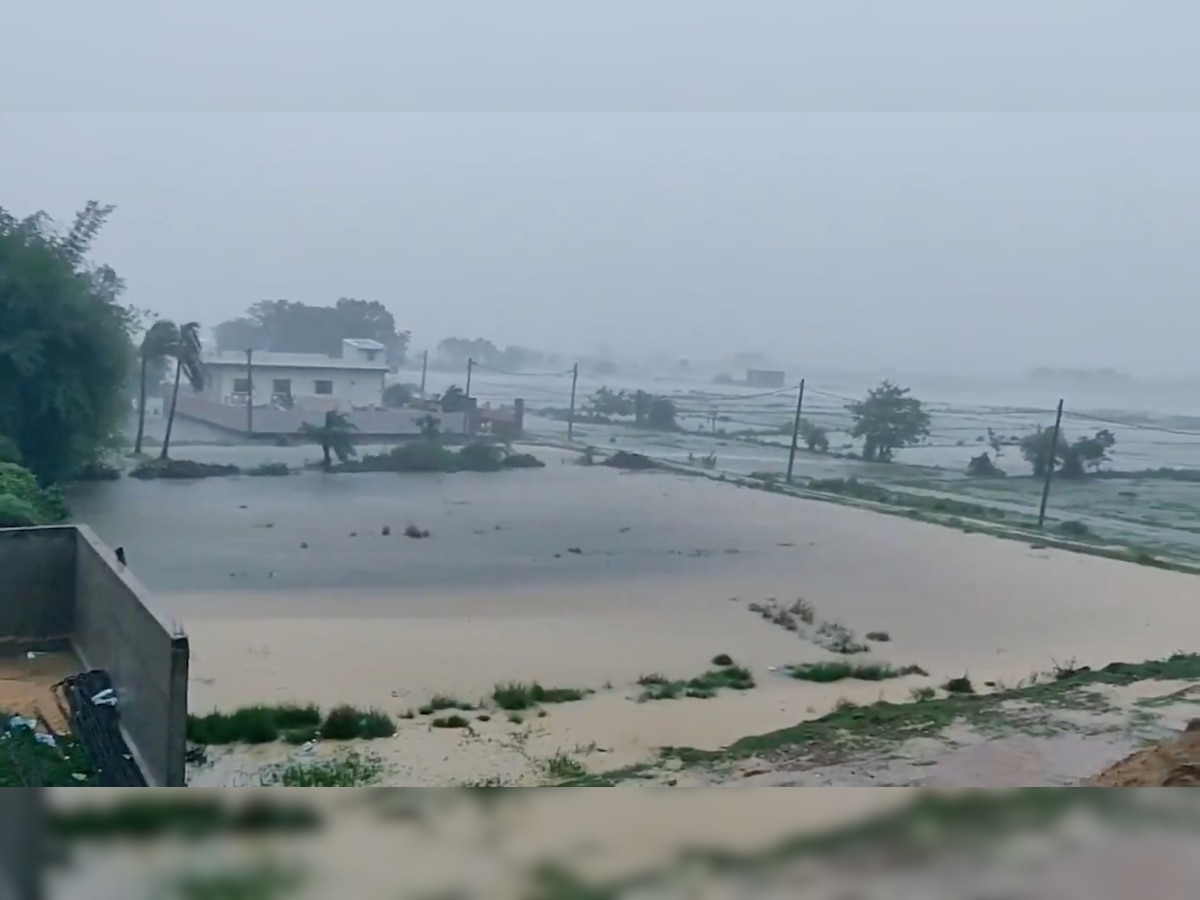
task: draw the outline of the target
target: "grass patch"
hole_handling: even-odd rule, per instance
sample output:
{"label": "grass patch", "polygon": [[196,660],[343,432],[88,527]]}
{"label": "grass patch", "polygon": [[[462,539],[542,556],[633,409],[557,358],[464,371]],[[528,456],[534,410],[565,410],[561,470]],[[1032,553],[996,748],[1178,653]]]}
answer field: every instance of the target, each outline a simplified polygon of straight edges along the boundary
{"label": "grass patch", "polygon": [[249,476],[272,477],[286,476],[290,474],[290,470],[286,463],[280,462],[272,462],[258,465],[244,471],[244,474]]}
{"label": "grass patch", "polygon": [[749,690],[756,686],[753,677],[748,669],[734,664],[718,669],[710,670],[699,676],[686,680],[672,680],[658,674],[644,675],[638,679],[638,683],[645,689],[639,697],[639,702],[675,699],[682,697],[703,698],[711,698],[721,689]]}
{"label": "grass patch", "polygon": [[365,455],[359,459],[344,461],[332,467],[333,472],[453,473],[466,471],[481,472],[492,472],[515,469],[544,467],[544,462],[529,454],[515,453],[503,444],[477,441],[455,449],[433,440],[398,445],[383,453]]}
{"label": "grass patch", "polygon": [[396,733],[395,723],[389,715],[377,709],[360,710],[350,705],[341,705],[330,711],[320,726],[320,736],[328,740],[373,739],[391,737]]}
{"label": "grass patch", "polygon": [[901,672],[884,663],[865,663],[855,664],[839,661],[830,661],[797,665],[789,668],[789,674],[793,679],[822,683],[829,683],[847,679],[854,679],[868,681],[880,681],[900,677]]}
{"label": "grass patch", "polygon": [[214,712],[201,716],[189,715],[187,725],[187,739],[193,743],[207,745],[220,745],[237,743],[260,744],[276,741],[284,734],[308,732],[310,737],[321,723],[321,713],[315,705],[284,704],[280,705],[255,705],[241,708],[231,713]]}
{"label": "grass patch", "polygon": [[936,697],[936,690],[929,686],[923,686],[915,688],[910,691],[910,695],[914,701],[920,702],[932,700]]}
{"label": "grass patch", "polygon": [[712,661],[712,665],[720,667],[726,667],[734,665],[733,659],[727,654],[721,653],[713,657]]}
{"label": "grass patch", "polygon": [[353,787],[371,784],[378,780],[383,771],[382,761],[374,755],[366,755],[351,751],[330,760],[288,764],[269,771],[262,778],[262,786],[299,787]]}
{"label": "grass patch", "polygon": [[409,538],[418,539],[427,538],[431,535],[427,529],[423,529],[413,523],[409,523],[404,530],[404,535]]}
{"label": "grass patch", "polygon": [[463,716],[456,714],[434,718],[430,723],[431,727],[448,729],[457,728],[466,728],[470,726],[469,721]]}
{"label": "grass patch", "polygon": [[556,779],[568,779],[581,777],[586,774],[586,769],[579,761],[560,749],[554,756],[546,760],[545,767],[547,774]]}
{"label": "grass patch", "polygon": [[97,773],[82,746],[69,735],[56,739],[56,747],[47,746],[36,739],[33,731],[20,727],[5,731],[10,714],[0,711],[0,734],[4,735],[3,746],[0,750],[0,787],[53,787],[96,786]]}
{"label": "grass patch", "polygon": [[588,692],[583,689],[554,687],[546,688],[535,681],[531,683],[511,682],[494,685],[492,699],[500,709],[508,711],[518,711],[530,709],[544,703],[562,703],[582,700]]}
{"label": "grass patch", "polygon": [[197,479],[238,475],[242,472],[238,466],[197,462],[192,460],[154,459],[142,463],[129,472],[129,477],[145,480],[162,479]]}
{"label": "grass patch", "polygon": [[431,698],[428,703],[421,706],[418,711],[423,715],[429,715],[435,712],[450,710],[472,711],[476,708],[470,703],[448,695],[438,695]]}
{"label": "grass patch", "polygon": [[964,675],[959,677],[948,680],[943,686],[944,690],[952,694],[975,694],[975,689],[968,676]]}

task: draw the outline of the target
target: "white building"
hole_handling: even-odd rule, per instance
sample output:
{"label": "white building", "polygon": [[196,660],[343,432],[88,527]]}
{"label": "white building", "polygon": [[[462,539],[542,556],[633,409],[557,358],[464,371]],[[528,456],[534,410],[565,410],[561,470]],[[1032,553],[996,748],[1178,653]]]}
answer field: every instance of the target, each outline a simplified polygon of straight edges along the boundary
{"label": "white building", "polygon": [[246,351],[204,351],[202,356],[207,372],[207,386],[199,395],[210,402],[233,405],[245,405],[250,394],[250,378],[253,377],[253,399],[256,407],[269,404],[302,409],[348,409],[381,407],[388,368],[385,345],[370,339],[344,339],[342,357],[307,354],[254,351],[248,360]]}

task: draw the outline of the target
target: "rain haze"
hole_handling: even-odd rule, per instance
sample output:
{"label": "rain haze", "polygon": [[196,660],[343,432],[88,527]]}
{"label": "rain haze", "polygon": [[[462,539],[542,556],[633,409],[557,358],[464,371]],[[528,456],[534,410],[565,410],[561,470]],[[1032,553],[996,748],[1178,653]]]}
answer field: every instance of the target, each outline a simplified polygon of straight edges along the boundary
{"label": "rain haze", "polygon": [[[855,4],[746,4],[732,17],[721,4],[577,4],[568,13],[543,3],[506,3],[503,13],[457,13],[405,4],[258,4],[226,28],[227,4],[196,11],[118,2],[88,11],[60,40],[59,58],[99,31],[113,35],[102,72],[66,59],[19,101],[24,105],[129,108],[131,113],[5,114],[0,159],[6,206],[20,214],[43,208],[64,219],[89,196],[119,207],[95,252],[125,276],[130,303],[211,326],[268,297],[323,304],[345,295],[384,302],[420,348],[459,333],[572,354],[610,349],[704,358],[751,350],[817,368],[1016,374],[1034,366],[1107,367],[1149,375],[1192,375],[1200,264],[1191,247],[1200,217],[1200,124],[1194,114],[1096,112],[1108,108],[1155,110],[1181,101],[1172,42],[1151,15],[1131,19],[1118,4],[1015,5],[1002,11],[916,3],[903,13]],[[399,108],[414,112],[214,112],[242,108]],[[44,12],[21,10],[32,32]]]}

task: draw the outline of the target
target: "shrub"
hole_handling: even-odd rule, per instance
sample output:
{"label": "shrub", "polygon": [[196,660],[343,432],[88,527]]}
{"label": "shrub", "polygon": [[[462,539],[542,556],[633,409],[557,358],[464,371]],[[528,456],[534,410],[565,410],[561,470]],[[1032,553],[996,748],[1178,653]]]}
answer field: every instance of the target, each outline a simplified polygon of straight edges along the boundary
{"label": "shrub", "polygon": [[0,515],[13,520],[12,526],[55,524],[67,518],[68,510],[61,491],[56,487],[41,488],[30,470],[14,463],[0,462]]}
{"label": "shrub", "polygon": [[321,737],[331,740],[350,740],[356,738],[364,738],[391,737],[395,732],[395,726],[390,717],[378,710],[361,711],[351,705],[341,705],[332,709],[320,726]]}
{"label": "shrub", "polygon": [[290,470],[286,463],[278,462],[271,462],[258,465],[246,471],[245,474],[251,476],[286,476],[290,474]]}
{"label": "shrub", "polygon": [[433,719],[430,723],[431,726],[437,728],[467,728],[470,724],[468,720],[462,716],[457,714],[446,716]]}
{"label": "shrub", "polygon": [[308,763],[296,763],[269,770],[262,778],[262,786],[301,787],[352,787],[370,784],[377,780],[383,770],[382,761],[375,756],[365,756],[355,752],[350,752],[334,759]]}
{"label": "shrub", "polygon": [[1089,527],[1083,522],[1076,520],[1067,520],[1058,524],[1057,529],[1063,536],[1074,537],[1085,537],[1091,534]]}
{"label": "shrub", "polygon": [[129,473],[130,477],[146,480],[157,479],[194,479],[229,476],[240,474],[240,468],[235,465],[209,464],[189,460],[157,459],[142,463]]}
{"label": "shrub", "polygon": [[879,681],[898,677],[902,673],[883,663],[867,663],[855,665],[839,661],[797,665],[791,668],[789,673],[794,679],[823,683],[829,683],[847,679],[855,679],[869,681]]}
{"label": "shrub", "polygon": [[968,676],[965,675],[960,677],[951,679],[943,685],[943,689],[949,693],[966,694],[975,694],[975,689]]}
{"label": "shrub", "polygon": [[239,743],[256,744],[276,741],[284,731],[306,733],[305,741],[312,736],[321,721],[320,713],[317,707],[286,704],[278,706],[255,705],[241,708],[231,713],[214,712],[203,716],[188,716],[187,737],[192,743],[211,745]]}
{"label": "shrub", "polygon": [[561,703],[581,700],[587,694],[584,690],[572,688],[545,688],[536,681],[531,683],[511,682],[494,685],[492,697],[498,708],[508,711],[516,711],[525,710],[542,703]]}
{"label": "shrub", "polygon": [[971,458],[967,466],[967,474],[976,477],[995,477],[1004,475],[1003,471],[996,467],[988,453],[984,452],[977,456]]}

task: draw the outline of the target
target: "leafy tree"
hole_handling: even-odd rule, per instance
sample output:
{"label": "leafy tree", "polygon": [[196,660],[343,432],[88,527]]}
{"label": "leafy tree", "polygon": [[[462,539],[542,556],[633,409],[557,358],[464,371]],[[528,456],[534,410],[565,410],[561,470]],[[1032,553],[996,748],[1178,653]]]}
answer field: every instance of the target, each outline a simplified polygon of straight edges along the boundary
{"label": "leafy tree", "polygon": [[465,410],[467,405],[467,399],[464,391],[456,385],[452,385],[441,395],[440,402],[440,407],[444,413],[451,413]]}
{"label": "leafy tree", "polygon": [[603,385],[587,400],[587,407],[589,411],[597,415],[610,416],[628,416],[634,414],[634,400],[624,391],[613,391]]}
{"label": "leafy tree", "polygon": [[168,416],[166,429],[160,459],[168,459],[169,446],[176,410],[177,398],[182,374],[186,374],[189,383],[196,392],[202,390],[206,381],[206,374],[201,355],[201,346],[199,334],[199,323],[190,322],[178,327],[175,340],[170,349],[170,354],[175,362],[175,372],[171,406]]}
{"label": "leafy tree", "polygon": [[309,441],[320,445],[323,453],[323,468],[327,473],[332,467],[332,456],[336,456],[339,462],[345,462],[357,453],[354,443],[354,434],[356,427],[346,414],[330,410],[326,412],[321,427],[304,422],[297,435]]}
{"label": "leafy tree", "polygon": [[657,430],[669,431],[677,429],[676,414],[676,407],[673,401],[666,397],[657,396],[652,398],[649,403],[645,421],[646,427]]}
{"label": "leafy tree", "polygon": [[158,373],[158,380],[155,384],[161,384],[165,363],[179,339],[179,331],[175,323],[168,320],[161,320],[152,324],[143,337],[137,353],[140,362],[139,377],[138,424],[134,449],[135,454],[141,454],[144,437],[145,413],[147,393],[147,383],[153,373]]}
{"label": "leafy tree", "polygon": [[490,341],[482,338],[472,339],[452,337],[443,340],[438,344],[436,352],[440,362],[444,365],[451,366],[466,366],[469,359],[482,363],[495,365],[500,353],[499,349]]}
{"label": "leafy tree", "polygon": [[34,474],[24,467],[9,462],[0,462],[0,527],[23,527],[52,524],[66,519],[67,509],[61,493],[56,487],[44,488],[40,487]]}
{"label": "leafy tree", "polygon": [[986,451],[978,456],[970,458],[967,468],[967,474],[971,476],[980,477],[995,477],[1004,475],[1003,471],[996,467],[993,461]]}
{"label": "leafy tree", "polygon": [[[1073,479],[1083,478],[1088,471],[1098,471],[1101,465],[1109,460],[1108,452],[1115,444],[1115,437],[1109,429],[1101,429],[1091,435],[1070,442],[1060,430],[1057,446],[1053,455],[1055,468],[1064,478]],[[1019,444],[1022,456],[1031,464],[1035,477],[1044,477],[1050,461],[1050,447],[1053,429],[1039,427],[1036,431],[1022,438]]]}
{"label": "leafy tree", "polygon": [[930,416],[919,400],[909,396],[909,390],[884,380],[878,387],[871,389],[865,399],[850,403],[846,407],[855,420],[849,434],[864,439],[862,458],[869,461],[890,462],[895,450],[915,444],[929,434]]}
{"label": "leafy tree", "polygon": [[1093,436],[1080,438],[1071,444],[1070,452],[1064,465],[1063,475],[1067,477],[1082,477],[1087,469],[1095,473],[1104,462],[1109,461],[1108,451],[1115,445],[1115,437],[1109,429],[1100,429]]}
{"label": "leafy tree", "polygon": [[1054,443],[1054,429],[1039,426],[1035,431],[1021,438],[1018,447],[1023,458],[1031,465],[1034,475],[1039,478],[1044,477],[1052,463],[1057,469],[1065,459],[1070,449],[1064,435],[1059,431],[1057,444]]}
{"label": "leafy tree", "polygon": [[342,353],[342,340],[349,338],[366,338],[378,341],[386,347],[389,359],[394,365],[403,362],[411,333],[398,331],[392,313],[382,303],[341,297],[334,306],[314,306],[286,300],[260,301],[249,308],[245,316],[220,323],[215,330],[218,348],[224,350],[266,349],[279,352],[309,353],[338,356]]}
{"label": "leafy tree", "polygon": [[44,212],[20,220],[0,208],[0,433],[15,444],[20,457],[42,483],[68,478],[114,443],[125,409],[124,390],[134,358],[130,335],[138,313],[117,303],[124,285],[110,267],[90,264],[85,255],[113,209],[90,200],[64,235]]}
{"label": "leafy tree", "polygon": [[440,424],[438,419],[429,413],[415,420],[418,426],[423,439],[429,442],[436,442],[440,436]]}
{"label": "leafy tree", "polygon": [[827,430],[804,417],[800,421],[799,436],[809,451],[824,453],[829,451],[829,442]]}
{"label": "leafy tree", "polygon": [[254,318],[244,316],[219,323],[214,329],[215,340],[218,349],[224,351],[266,350],[269,346],[269,336],[263,323]]}
{"label": "leafy tree", "polygon": [[394,408],[401,408],[411,404],[413,397],[413,391],[407,384],[396,384],[387,385],[383,393],[382,400],[385,407]]}

